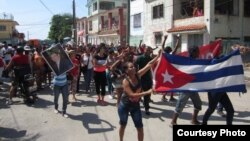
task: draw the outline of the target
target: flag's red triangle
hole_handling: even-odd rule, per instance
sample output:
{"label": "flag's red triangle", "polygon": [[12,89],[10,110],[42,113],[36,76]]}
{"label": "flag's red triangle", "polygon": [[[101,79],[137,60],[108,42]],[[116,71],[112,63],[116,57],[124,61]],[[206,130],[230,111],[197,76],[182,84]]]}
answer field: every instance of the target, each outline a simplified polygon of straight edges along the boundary
{"label": "flag's red triangle", "polygon": [[[192,75],[187,74],[176,68],[170,63],[167,61],[164,55],[162,55],[158,68],[156,68],[155,77],[155,90],[158,91],[168,91],[172,89],[178,88],[190,82],[195,79]],[[168,74],[172,76],[171,81],[172,82],[166,81],[164,84],[164,79],[163,74],[167,73],[166,72],[166,70]]]}

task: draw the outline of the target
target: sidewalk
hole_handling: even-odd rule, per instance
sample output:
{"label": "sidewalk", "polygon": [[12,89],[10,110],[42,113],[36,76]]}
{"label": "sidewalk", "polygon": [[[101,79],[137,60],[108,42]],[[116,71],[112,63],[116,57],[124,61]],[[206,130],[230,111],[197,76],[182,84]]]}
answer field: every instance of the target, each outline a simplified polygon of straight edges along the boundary
{"label": "sidewalk", "polygon": [[[61,114],[55,114],[54,112],[53,98],[51,89],[48,87],[38,94],[39,98],[35,105],[31,107],[22,104],[22,100],[19,98],[14,98],[15,103],[10,106],[5,104],[7,92],[0,93],[0,140],[4,141],[7,140],[16,140],[57,141],[106,141],[115,141],[119,140],[119,120],[115,104],[115,100],[111,100],[106,97],[109,106],[101,106],[96,103],[96,94],[83,94],[82,91],[80,96],[77,96],[78,100],[77,102],[68,105],[67,111],[69,115],[69,118],[62,117]],[[161,101],[161,95],[153,95],[152,98],[154,102],[150,104],[151,108],[151,116],[146,116],[144,112],[144,108],[142,107],[144,130],[144,141],[172,141],[172,128],[169,127],[175,105],[174,103],[164,102]],[[229,95],[235,109],[235,115],[233,124],[250,125],[250,101],[249,88],[247,93],[239,96],[239,93],[230,93]],[[178,120],[178,124],[190,124],[193,108],[192,103],[190,100],[186,106],[186,107]],[[137,133],[130,116],[129,117],[128,123],[124,137],[124,141],[133,141],[137,140]],[[216,124],[225,125],[226,123],[225,118],[220,117],[216,112],[211,117],[208,124]],[[203,101],[202,110],[199,114],[199,120],[201,121],[204,113],[207,107],[207,97],[206,93],[201,93],[200,95]],[[250,78],[250,71],[246,70],[245,76]],[[60,96],[59,109],[61,109],[62,103]]]}

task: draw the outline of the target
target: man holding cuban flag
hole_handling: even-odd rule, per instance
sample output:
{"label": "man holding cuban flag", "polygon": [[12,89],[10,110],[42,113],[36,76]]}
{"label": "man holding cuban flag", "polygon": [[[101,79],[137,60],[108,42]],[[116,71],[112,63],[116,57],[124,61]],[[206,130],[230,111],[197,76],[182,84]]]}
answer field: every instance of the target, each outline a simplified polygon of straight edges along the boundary
{"label": "man holding cuban flag", "polygon": [[[199,124],[199,122],[195,122],[198,114],[198,112],[201,108],[201,102],[198,96],[194,101],[190,96],[192,94],[187,95],[187,93],[200,92],[245,92],[246,90],[244,79],[242,63],[241,57],[238,50],[233,52],[233,53],[220,59],[214,60],[196,59],[192,58],[195,57],[191,55],[190,58],[179,56],[163,54],[159,63],[156,67],[154,71],[154,87],[155,91],[162,92],[170,91],[173,92],[182,92],[178,101],[176,105],[176,109],[171,124],[176,124],[177,119],[180,113],[183,109],[189,97],[191,98],[194,103],[195,109],[193,115],[192,123],[196,123]],[[200,49],[189,48],[189,54],[196,50],[196,51]]]}

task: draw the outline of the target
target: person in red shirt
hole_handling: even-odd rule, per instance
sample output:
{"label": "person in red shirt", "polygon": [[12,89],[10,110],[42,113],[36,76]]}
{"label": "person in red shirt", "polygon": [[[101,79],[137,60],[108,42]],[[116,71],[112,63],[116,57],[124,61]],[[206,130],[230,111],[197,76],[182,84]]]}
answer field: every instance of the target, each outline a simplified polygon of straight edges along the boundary
{"label": "person in red shirt", "polygon": [[74,66],[70,71],[69,74],[70,76],[71,74],[72,78],[70,85],[70,90],[72,94],[73,98],[72,97],[73,101],[76,101],[76,97],[75,96],[77,88],[77,82],[80,69],[79,66],[80,66],[79,62],[76,58],[76,54],[74,50],[70,50],[69,53],[68,53],[71,60]]}
{"label": "person in red shirt", "polygon": [[[22,47],[18,47],[16,50],[16,55],[13,56],[10,62],[7,66],[5,70],[8,71],[14,69],[15,77],[14,82],[13,80],[12,85],[10,89],[9,100],[7,102],[8,104],[12,104],[12,98],[15,94],[17,90],[18,84],[24,80],[24,75],[31,73],[31,71],[29,63],[29,58],[28,56],[23,54],[24,50]],[[26,96],[28,96],[27,94]]]}

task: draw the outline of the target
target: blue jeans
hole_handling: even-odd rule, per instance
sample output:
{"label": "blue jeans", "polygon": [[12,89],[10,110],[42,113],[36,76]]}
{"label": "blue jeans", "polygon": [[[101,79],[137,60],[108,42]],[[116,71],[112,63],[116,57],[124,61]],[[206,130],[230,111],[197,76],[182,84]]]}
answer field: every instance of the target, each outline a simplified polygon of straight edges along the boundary
{"label": "blue jeans", "polygon": [[85,88],[86,91],[89,91],[90,89],[90,84],[93,77],[93,68],[89,69],[88,68],[84,74]]}
{"label": "blue jeans", "polygon": [[120,120],[120,125],[126,126],[127,124],[129,112],[131,116],[133,121],[136,128],[142,128],[143,126],[142,120],[142,116],[139,102],[138,104],[132,104],[134,105],[128,104],[126,104],[126,105],[122,102],[119,103],[118,112]]}
{"label": "blue jeans", "polygon": [[62,113],[64,114],[66,113],[68,98],[69,93],[68,88],[68,84],[67,84],[63,86],[60,86],[54,85],[54,99],[55,109],[58,110],[58,100],[60,93],[62,93],[63,101]]}
{"label": "blue jeans", "polygon": [[202,106],[201,108],[202,102],[198,93],[196,92],[184,92],[186,93],[181,93],[179,94],[179,98],[176,104],[176,107],[175,112],[179,114],[182,112],[189,98],[192,100],[194,107],[197,110],[201,110]]}

